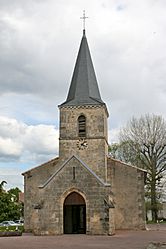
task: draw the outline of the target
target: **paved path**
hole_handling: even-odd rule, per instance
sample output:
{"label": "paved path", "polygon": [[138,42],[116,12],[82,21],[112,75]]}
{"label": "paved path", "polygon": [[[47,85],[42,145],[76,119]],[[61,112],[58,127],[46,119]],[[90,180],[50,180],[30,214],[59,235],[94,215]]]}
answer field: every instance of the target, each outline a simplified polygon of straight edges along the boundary
{"label": "paved path", "polygon": [[112,236],[104,236],[72,235],[50,236],[34,236],[29,234],[25,234],[20,237],[6,237],[0,238],[0,249],[69,249],[67,248],[76,249],[143,249],[147,248],[148,244],[151,242],[166,242],[166,226],[162,226],[164,227],[159,230],[154,230],[156,228],[152,227],[148,229],[153,229],[153,230],[143,231],[117,231],[116,235]]}

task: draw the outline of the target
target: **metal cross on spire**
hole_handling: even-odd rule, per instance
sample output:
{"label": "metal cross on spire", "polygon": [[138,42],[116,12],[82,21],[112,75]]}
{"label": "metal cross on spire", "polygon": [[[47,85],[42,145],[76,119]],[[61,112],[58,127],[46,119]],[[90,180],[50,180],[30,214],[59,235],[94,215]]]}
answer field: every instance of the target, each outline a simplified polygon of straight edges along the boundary
{"label": "metal cross on spire", "polygon": [[85,12],[85,10],[83,10],[83,16],[79,18],[82,19],[83,19],[83,31],[85,34],[85,21],[87,17],[88,18],[87,16],[86,18]]}

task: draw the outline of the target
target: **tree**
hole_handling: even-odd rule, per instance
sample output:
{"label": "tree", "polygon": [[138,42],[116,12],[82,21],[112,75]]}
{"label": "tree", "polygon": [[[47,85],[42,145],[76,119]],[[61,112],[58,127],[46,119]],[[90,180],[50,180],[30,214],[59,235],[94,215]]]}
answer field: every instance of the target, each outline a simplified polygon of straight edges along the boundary
{"label": "tree", "polygon": [[21,218],[23,210],[23,206],[22,204],[18,202],[18,194],[20,191],[18,188],[12,189],[7,192],[3,191],[3,186],[6,181],[2,181],[0,185],[0,222],[1,222],[5,220],[16,220]]}
{"label": "tree", "polygon": [[19,218],[24,216],[24,203],[20,202],[19,197],[19,193],[22,191],[17,187],[15,188],[13,188],[8,191],[8,194],[10,194],[11,200],[16,203],[18,207],[19,205]]}
{"label": "tree", "polygon": [[13,198],[13,199],[15,202],[19,202],[19,193],[22,191],[17,187],[15,188],[13,188],[8,191],[8,192]]}
{"label": "tree", "polygon": [[7,182],[3,180],[0,184],[0,193],[4,192],[4,184],[7,184]]}
{"label": "tree", "polygon": [[[162,180],[166,171],[166,123],[164,119],[160,116],[156,115],[150,115],[148,114],[137,119],[133,117],[124,128],[121,129],[119,136],[119,143],[115,152],[114,150],[114,157],[124,161],[130,163],[147,170],[147,186],[146,197],[150,199],[150,204],[152,213],[152,217],[153,221],[157,221],[158,205],[158,201],[161,197],[161,186]],[[111,154],[113,150],[110,148]]]}

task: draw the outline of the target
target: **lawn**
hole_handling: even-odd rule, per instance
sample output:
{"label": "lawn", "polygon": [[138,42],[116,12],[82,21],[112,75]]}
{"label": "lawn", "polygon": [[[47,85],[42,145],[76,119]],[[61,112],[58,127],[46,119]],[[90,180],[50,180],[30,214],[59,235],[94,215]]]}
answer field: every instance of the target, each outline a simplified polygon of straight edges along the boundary
{"label": "lawn", "polygon": [[17,226],[0,226],[0,232],[11,231],[18,231],[23,232],[24,230],[24,226],[23,225],[19,225]]}

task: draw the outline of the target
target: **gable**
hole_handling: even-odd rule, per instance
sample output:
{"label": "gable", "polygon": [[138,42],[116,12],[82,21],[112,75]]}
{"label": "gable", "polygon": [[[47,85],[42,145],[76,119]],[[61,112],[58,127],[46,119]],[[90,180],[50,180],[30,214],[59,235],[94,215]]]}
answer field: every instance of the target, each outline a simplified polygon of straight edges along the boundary
{"label": "gable", "polygon": [[27,171],[22,173],[23,177],[24,175],[28,175],[31,174],[35,172],[37,173],[42,171],[46,171],[49,167],[49,170],[52,166],[52,168],[56,166],[59,161],[59,157],[57,157],[40,165],[30,169]]}
{"label": "gable", "polygon": [[105,186],[103,187],[109,186],[111,185],[106,183],[96,175],[85,163],[77,157],[78,156],[73,155],[59,167],[59,169],[52,174],[52,176],[47,179],[43,184],[39,186],[39,188],[43,188],[47,186],[49,184],[55,179],[56,182],[60,176],[65,181],[76,181],[76,176],[79,180],[82,178],[86,179],[85,176],[89,178],[89,177],[94,181],[99,184]]}
{"label": "gable", "polygon": [[112,165],[119,165],[123,167],[125,167],[131,170],[137,170],[145,173],[147,172],[146,170],[130,164],[119,160],[117,159],[115,159],[111,157],[109,157],[107,162],[108,168],[112,167]]}

